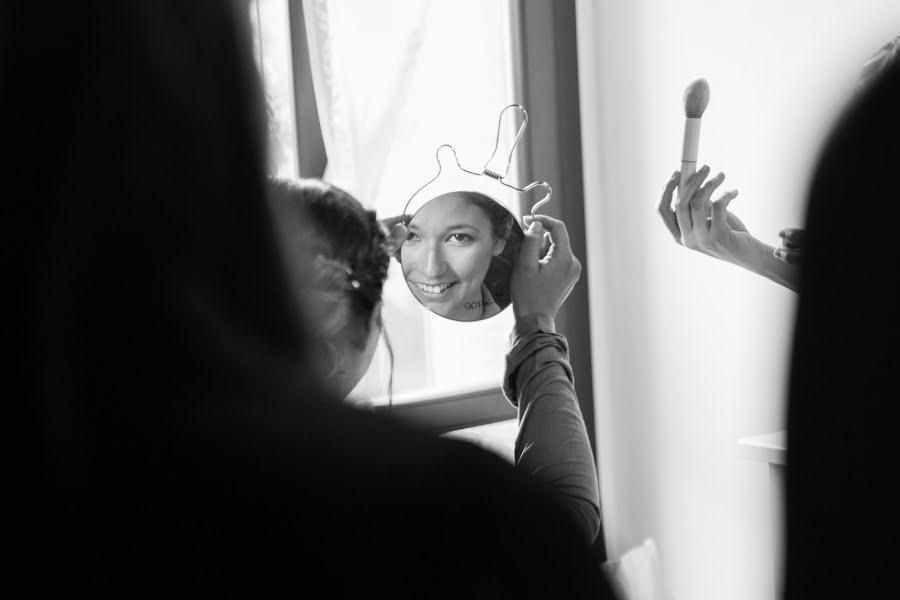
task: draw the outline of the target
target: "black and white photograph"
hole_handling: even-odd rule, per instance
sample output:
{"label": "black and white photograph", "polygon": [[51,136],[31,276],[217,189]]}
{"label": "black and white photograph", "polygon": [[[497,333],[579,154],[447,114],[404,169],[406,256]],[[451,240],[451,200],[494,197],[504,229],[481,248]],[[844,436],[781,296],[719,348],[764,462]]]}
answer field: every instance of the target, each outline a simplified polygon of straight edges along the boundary
{"label": "black and white photograph", "polygon": [[0,9],[0,130],[4,144],[4,304],[8,309],[6,376],[9,432],[8,591],[17,597],[476,598],[628,600],[804,600],[893,597],[898,587],[897,400],[900,330],[896,278],[900,213],[900,2],[893,0],[120,0],[92,2],[9,2]]}

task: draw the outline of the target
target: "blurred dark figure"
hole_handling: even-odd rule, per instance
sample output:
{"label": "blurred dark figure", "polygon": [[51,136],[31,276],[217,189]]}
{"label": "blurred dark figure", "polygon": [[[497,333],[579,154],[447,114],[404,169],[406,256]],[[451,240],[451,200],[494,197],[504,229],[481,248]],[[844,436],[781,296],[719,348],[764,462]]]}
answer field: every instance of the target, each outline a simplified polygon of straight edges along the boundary
{"label": "blurred dark figure", "polygon": [[22,437],[5,480],[14,532],[6,537],[14,579],[6,585],[35,597],[51,591],[94,597],[175,594],[301,597],[309,589],[321,598],[366,594],[408,597],[610,597],[607,588],[554,499],[538,494],[499,459],[464,444],[440,440],[351,409],[324,393],[311,373],[297,293],[278,233],[280,227],[264,199],[263,114],[244,27],[242,2],[117,1],[80,3],[4,3],[0,11],[0,120],[5,148],[3,242],[7,333],[6,430]]}
{"label": "blurred dark figure", "polygon": [[900,168],[900,62],[896,61],[869,84],[839,121],[823,151],[812,183],[807,218],[807,251],[800,286],[789,393],[787,502],[786,599],[896,597],[898,585],[898,517],[897,415],[898,331],[897,267],[900,262],[895,228],[900,220],[900,192],[896,183]]}

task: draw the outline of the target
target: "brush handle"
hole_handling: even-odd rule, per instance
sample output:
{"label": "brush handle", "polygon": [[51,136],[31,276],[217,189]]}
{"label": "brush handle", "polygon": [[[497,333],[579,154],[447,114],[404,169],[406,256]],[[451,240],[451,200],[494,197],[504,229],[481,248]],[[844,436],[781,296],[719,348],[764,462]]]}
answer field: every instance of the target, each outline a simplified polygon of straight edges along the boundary
{"label": "brush handle", "polygon": [[682,154],[682,165],[679,189],[683,189],[688,178],[695,172],[699,145],[699,138],[701,118],[686,118],[685,123]]}

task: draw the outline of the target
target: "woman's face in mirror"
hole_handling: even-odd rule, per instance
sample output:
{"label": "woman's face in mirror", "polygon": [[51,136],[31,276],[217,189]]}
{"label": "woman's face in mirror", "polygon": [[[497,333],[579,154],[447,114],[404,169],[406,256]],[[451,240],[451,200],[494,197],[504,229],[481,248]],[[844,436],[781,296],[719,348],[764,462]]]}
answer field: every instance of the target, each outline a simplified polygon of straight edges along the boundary
{"label": "woman's face in mirror", "polygon": [[483,284],[493,258],[504,250],[506,239],[496,237],[491,217],[484,209],[461,193],[449,193],[430,200],[409,221],[407,238],[400,251],[403,273],[414,296],[431,311],[454,320],[473,321],[495,312],[490,310],[493,301]]}

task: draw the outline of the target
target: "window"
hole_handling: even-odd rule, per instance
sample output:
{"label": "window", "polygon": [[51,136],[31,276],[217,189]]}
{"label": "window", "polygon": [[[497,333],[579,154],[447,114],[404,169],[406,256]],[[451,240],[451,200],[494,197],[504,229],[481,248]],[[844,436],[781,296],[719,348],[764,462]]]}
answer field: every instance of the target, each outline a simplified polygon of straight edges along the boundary
{"label": "window", "polygon": [[[494,149],[500,110],[515,102],[528,108],[531,121],[512,163],[511,180],[522,185],[537,179],[548,180],[557,191],[561,170],[557,163],[536,164],[534,157],[549,157],[558,162],[553,140],[541,139],[542,149],[530,148],[536,116],[529,103],[555,91],[537,91],[548,82],[545,76],[530,82],[522,38],[529,20],[537,26],[537,52],[552,51],[553,35],[541,30],[559,21],[539,13],[517,0],[384,1],[256,0],[249,5],[256,47],[274,125],[271,132],[271,168],[280,175],[323,178],[346,189],[382,217],[399,215],[410,196],[437,173],[435,151],[443,144],[452,144],[463,167],[480,172]],[[407,288],[398,264],[392,262],[384,295],[384,321],[394,354],[393,396],[394,412],[442,431],[516,416],[499,391],[512,321],[511,309],[482,322],[458,323],[435,316],[419,305]],[[369,371],[351,395],[384,405],[391,370],[386,346],[382,343]],[[293,169],[306,146],[303,131],[308,119],[294,117],[315,104],[323,151],[328,151],[325,170]],[[491,188],[489,193],[521,216],[537,198],[522,199],[513,194],[500,195]],[[545,104],[543,131],[558,132],[551,122],[561,114],[552,102]],[[576,379],[590,384],[590,374],[576,374]],[[574,49],[574,20],[570,21],[570,42]],[[308,94],[309,81],[315,84],[315,98]],[[506,145],[515,132],[503,130]],[[582,355],[584,365],[590,365],[589,353]],[[590,410],[584,411],[591,431]],[[586,317],[571,322],[586,324]],[[583,398],[590,405],[590,393]]]}

